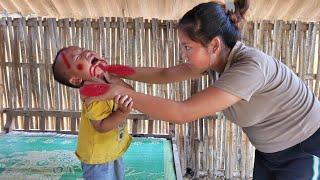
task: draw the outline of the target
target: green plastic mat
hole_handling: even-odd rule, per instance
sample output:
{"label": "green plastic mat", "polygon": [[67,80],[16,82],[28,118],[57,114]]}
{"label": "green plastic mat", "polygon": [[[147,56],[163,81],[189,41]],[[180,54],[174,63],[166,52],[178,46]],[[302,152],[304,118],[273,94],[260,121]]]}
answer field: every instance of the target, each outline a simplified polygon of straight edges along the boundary
{"label": "green plastic mat", "polygon": [[[13,132],[0,137],[0,179],[12,179],[16,180],[23,179],[39,179],[43,180],[48,179],[81,179],[82,173],[80,162],[77,158],[74,153],[76,146],[77,137],[73,135],[65,135],[53,133],[35,133]],[[134,138],[128,150],[123,156],[126,169],[126,180],[159,180],[164,179],[168,180],[175,179],[174,165],[170,141],[160,138]]]}

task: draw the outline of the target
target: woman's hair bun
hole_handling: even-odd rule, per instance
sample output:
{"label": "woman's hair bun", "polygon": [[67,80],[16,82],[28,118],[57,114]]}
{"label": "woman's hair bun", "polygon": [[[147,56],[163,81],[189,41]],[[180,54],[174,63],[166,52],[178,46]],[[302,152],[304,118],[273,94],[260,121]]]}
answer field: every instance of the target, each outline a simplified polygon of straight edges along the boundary
{"label": "woman's hair bun", "polygon": [[235,12],[232,12],[228,11],[227,13],[230,19],[234,24],[238,29],[239,27],[239,23],[243,20],[245,19],[244,16],[246,12],[249,8],[249,0],[234,0]]}

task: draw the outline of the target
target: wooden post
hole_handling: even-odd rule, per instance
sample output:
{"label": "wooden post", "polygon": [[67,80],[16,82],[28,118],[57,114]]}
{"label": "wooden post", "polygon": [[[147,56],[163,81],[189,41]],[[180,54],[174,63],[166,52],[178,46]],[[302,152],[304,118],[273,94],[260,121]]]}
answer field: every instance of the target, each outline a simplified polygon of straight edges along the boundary
{"label": "wooden post", "polygon": [[[317,65],[317,69],[315,85],[315,93],[314,91],[316,98],[317,96],[319,101],[320,99],[320,47],[319,49],[320,45],[320,41],[318,37],[318,55],[317,59],[318,59]],[[318,30],[318,35],[319,37],[320,29],[320,24],[319,21],[316,25]]]}
{"label": "wooden post", "polygon": [[5,30],[5,23],[4,18],[1,18],[0,21],[0,103],[0,117],[1,125],[0,123],[1,129],[0,127],[0,132],[3,130],[4,126],[3,109],[4,104],[3,103],[3,98],[5,98],[5,83],[3,78],[7,76],[4,74],[5,60],[5,36],[4,38]]}
{"label": "wooden post", "polygon": [[8,133],[12,130],[13,122],[12,124],[13,120],[11,114],[12,113],[7,113],[9,112],[6,113],[7,117],[6,123],[4,127],[5,132]]}
{"label": "wooden post", "polygon": [[132,132],[133,135],[137,134],[138,123],[138,119],[133,119]]}

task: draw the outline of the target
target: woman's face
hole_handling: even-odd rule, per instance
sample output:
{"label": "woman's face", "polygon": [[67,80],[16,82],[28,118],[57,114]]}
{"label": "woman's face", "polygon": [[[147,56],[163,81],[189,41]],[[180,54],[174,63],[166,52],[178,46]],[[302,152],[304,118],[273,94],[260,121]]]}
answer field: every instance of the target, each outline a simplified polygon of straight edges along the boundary
{"label": "woman's face", "polygon": [[201,73],[209,69],[210,67],[210,58],[207,48],[202,45],[201,43],[191,40],[183,31],[179,30],[178,33],[181,46],[183,60],[184,58],[186,61],[186,63],[190,63],[191,66]]}
{"label": "woman's face", "polygon": [[189,38],[189,36],[185,33],[179,29],[178,34],[179,32],[179,37],[180,43],[182,47],[182,55],[184,59],[185,59],[187,63],[190,63],[194,69],[200,73],[202,73],[205,71],[210,70],[210,69],[218,72],[222,72],[224,68],[225,64],[225,61],[221,60],[223,59],[221,52],[222,48],[222,42],[220,38],[218,37],[213,38],[213,39],[207,46],[203,46],[200,42],[196,42]]}

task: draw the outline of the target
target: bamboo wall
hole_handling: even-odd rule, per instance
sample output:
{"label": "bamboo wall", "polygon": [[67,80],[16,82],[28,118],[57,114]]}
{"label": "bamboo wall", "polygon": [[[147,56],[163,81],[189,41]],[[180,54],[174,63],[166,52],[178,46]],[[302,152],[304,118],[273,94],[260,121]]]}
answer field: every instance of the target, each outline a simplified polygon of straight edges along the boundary
{"label": "bamboo wall", "polygon": [[[64,46],[75,45],[96,51],[112,64],[118,63],[136,66],[150,66],[169,67],[181,62],[178,39],[174,21],[145,20],[141,18],[106,18],[77,20],[69,19],[51,19],[33,18],[27,20],[23,18],[18,19],[2,18],[0,22],[0,64],[1,68],[0,79],[0,103],[1,112],[0,125],[1,129],[12,120],[14,129],[29,131],[55,131],[63,133],[76,133],[79,121],[79,113],[81,106],[77,90],[61,86],[52,79],[51,64],[57,51]],[[227,121],[221,113],[192,122],[184,125],[178,126],[156,120],[151,120],[145,115],[134,112],[128,119],[129,128],[132,133],[164,135],[175,135],[179,151],[182,170],[186,178],[212,179],[212,177],[224,177],[228,179],[240,178],[248,180],[252,175],[254,149],[239,127]],[[243,34],[243,41],[247,44],[258,48],[276,57],[284,62],[306,82],[319,99],[319,92],[320,66],[318,62],[319,56],[319,23],[285,22],[281,21],[271,22],[264,21],[262,22],[249,22],[245,24]],[[162,85],[156,85],[133,82],[129,81],[137,91],[177,100],[182,100],[208,86],[214,81],[216,74],[212,74],[198,80]]]}
{"label": "bamboo wall", "polygon": [[[30,19],[26,21],[24,18],[20,19],[2,19],[1,20],[1,68],[3,77],[2,81],[4,85],[3,106],[10,118],[14,120],[14,129],[38,131],[60,131],[66,133],[76,133],[79,122],[79,112],[81,105],[77,90],[65,87],[54,81],[51,71],[51,65],[57,51],[63,47],[71,45],[75,45],[96,51],[103,57],[109,60],[111,64],[117,63],[138,66],[164,66],[173,65],[178,56],[168,56],[174,54],[176,41],[172,26],[173,22],[168,21],[161,23],[157,20],[148,21],[141,18],[136,19],[126,18],[101,18],[96,20],[86,19],[79,21],[75,21],[72,19]],[[130,131],[137,133],[164,134],[169,134],[169,123],[162,122],[157,120],[149,120],[148,116],[136,114],[129,117]],[[168,89],[174,85],[149,85],[131,82],[131,83],[138,91],[145,92],[170,98],[177,94],[169,93]],[[168,27],[166,31],[161,31],[165,26]],[[3,125],[6,118],[0,123]],[[164,61],[159,59],[167,59]]]}

